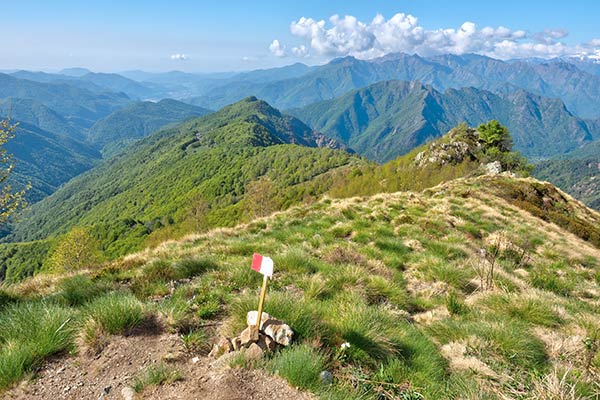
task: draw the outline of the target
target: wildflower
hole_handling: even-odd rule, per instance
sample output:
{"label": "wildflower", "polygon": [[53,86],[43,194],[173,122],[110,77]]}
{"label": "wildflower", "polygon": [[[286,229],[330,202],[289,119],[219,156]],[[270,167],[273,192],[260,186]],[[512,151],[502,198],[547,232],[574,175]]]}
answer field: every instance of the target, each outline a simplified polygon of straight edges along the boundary
{"label": "wildflower", "polygon": [[341,347],[342,350],[346,350],[345,349],[350,347],[350,343],[349,342],[346,342],[342,343],[340,347]]}

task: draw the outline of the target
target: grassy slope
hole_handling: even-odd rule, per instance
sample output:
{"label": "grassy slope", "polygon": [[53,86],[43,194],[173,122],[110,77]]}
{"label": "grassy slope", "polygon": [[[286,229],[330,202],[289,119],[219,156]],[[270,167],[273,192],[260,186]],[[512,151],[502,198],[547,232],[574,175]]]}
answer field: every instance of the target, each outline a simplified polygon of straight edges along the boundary
{"label": "grassy slope", "polygon": [[[296,332],[296,344],[274,356],[246,366],[278,371],[293,384],[315,392],[324,398],[383,398],[383,391],[408,398],[447,399],[551,398],[551,391],[567,394],[571,387],[582,399],[598,390],[600,321],[596,311],[600,300],[600,249],[531,213],[537,202],[525,198],[515,203],[512,194],[527,188],[535,192],[539,183],[532,179],[487,176],[455,180],[419,193],[406,192],[336,200],[327,199],[231,229],[221,229],[164,244],[85,274],[88,278],[39,277],[11,288],[4,299],[21,298],[0,313],[0,320],[10,321],[21,313],[41,312],[36,307],[41,303],[63,319],[89,320],[120,333],[124,323],[120,315],[138,314],[139,304],[126,295],[122,302],[102,294],[115,289],[135,294],[147,312],[163,314],[174,330],[202,332],[200,325],[211,319],[225,318],[224,334],[235,334],[244,324],[246,311],[254,308],[261,278],[248,267],[253,251],[274,257],[276,273],[269,290],[265,311],[287,321]],[[588,227],[599,226],[600,216],[563,194],[563,202],[546,203],[546,210],[568,209]],[[0,330],[0,369],[21,349],[8,346],[15,333],[10,329]],[[318,372],[322,367],[334,372],[335,384],[327,389],[318,384]],[[481,284],[480,271],[489,271],[492,260],[496,269],[488,284]],[[58,342],[59,349],[72,346],[74,331]],[[169,281],[186,278],[171,297]],[[44,353],[59,352],[51,342]],[[60,322],[52,318],[45,323],[52,327]],[[93,330],[88,332],[87,342],[93,343]],[[565,381],[552,387],[554,377]],[[345,341],[351,344],[345,351],[340,347]],[[19,379],[18,373],[3,385]],[[67,328],[80,329],[75,321]],[[86,301],[93,301],[91,306],[80,306]],[[42,294],[48,301],[39,303]],[[121,313],[110,314],[113,307]]]}

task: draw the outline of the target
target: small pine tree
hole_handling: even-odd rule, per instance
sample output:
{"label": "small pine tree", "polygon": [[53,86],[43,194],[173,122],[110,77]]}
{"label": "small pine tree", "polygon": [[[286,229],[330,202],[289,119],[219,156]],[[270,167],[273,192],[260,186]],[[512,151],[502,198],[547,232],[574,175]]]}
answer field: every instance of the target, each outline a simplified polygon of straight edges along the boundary
{"label": "small pine tree", "polygon": [[496,148],[502,152],[510,152],[512,149],[513,143],[508,129],[496,120],[490,120],[488,123],[480,125],[477,130],[479,133],[481,139],[487,148]]}
{"label": "small pine tree", "polygon": [[99,254],[98,243],[89,233],[85,228],[75,227],[62,237],[50,255],[47,263],[53,271],[75,271],[94,264],[100,260]]}

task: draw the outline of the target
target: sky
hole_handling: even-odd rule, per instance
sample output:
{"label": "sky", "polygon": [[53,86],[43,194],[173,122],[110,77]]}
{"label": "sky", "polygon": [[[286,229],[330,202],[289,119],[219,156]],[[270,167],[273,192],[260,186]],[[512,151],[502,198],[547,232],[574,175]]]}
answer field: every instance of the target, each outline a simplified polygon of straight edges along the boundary
{"label": "sky", "polygon": [[131,1],[1,0],[2,20],[0,70],[18,69],[56,71],[68,67],[85,67],[94,71],[115,72],[124,70],[210,72],[247,70],[279,66],[300,62],[311,65],[324,63],[335,57],[346,56],[368,59],[399,51],[423,55],[476,53],[502,59],[529,57],[547,58],[570,55],[586,55],[600,58],[600,29],[596,19],[600,12],[600,1],[588,0],[554,1],[523,0],[485,1],[372,0],[350,1],[328,0],[276,1],[201,0]]}

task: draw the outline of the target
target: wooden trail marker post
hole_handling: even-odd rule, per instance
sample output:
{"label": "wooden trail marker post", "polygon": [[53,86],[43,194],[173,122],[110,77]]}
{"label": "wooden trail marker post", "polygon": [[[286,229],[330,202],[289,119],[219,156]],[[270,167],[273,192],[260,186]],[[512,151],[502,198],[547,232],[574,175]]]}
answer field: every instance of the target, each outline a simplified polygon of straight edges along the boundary
{"label": "wooden trail marker post", "polygon": [[273,271],[273,261],[271,258],[262,256],[262,255],[255,253],[253,256],[252,265],[252,269],[262,274],[263,274],[263,282],[260,294],[259,303],[257,312],[257,316],[255,328],[255,332],[258,334],[262,320],[262,314],[266,295],[267,285],[269,277],[272,277]]}

